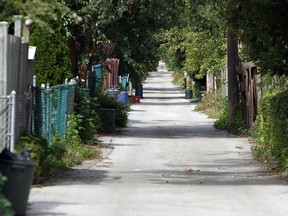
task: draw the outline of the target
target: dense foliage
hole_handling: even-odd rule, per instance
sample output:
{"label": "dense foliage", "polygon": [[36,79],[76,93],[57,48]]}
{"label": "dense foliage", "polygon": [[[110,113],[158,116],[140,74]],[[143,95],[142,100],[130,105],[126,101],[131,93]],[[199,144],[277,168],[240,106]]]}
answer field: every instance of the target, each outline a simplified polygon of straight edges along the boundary
{"label": "dense foliage", "polygon": [[220,72],[225,67],[226,61],[226,44],[224,23],[220,18],[219,6],[213,1],[211,2],[207,1],[187,0],[182,8],[179,9],[178,21],[178,25],[172,28],[165,30],[158,34],[157,38],[161,43],[162,53],[161,51],[162,57],[168,63],[168,67],[173,70],[177,70],[178,73],[182,73],[185,71],[193,78],[201,79],[208,73],[212,73],[217,76],[219,81],[221,80]]}
{"label": "dense foliage", "polygon": [[267,91],[262,97],[260,101],[259,108],[259,113],[257,119],[257,124],[255,129],[254,127],[254,135],[257,140],[258,145],[255,145],[254,152],[257,157],[264,163],[277,165],[281,170],[288,169],[288,146],[287,142],[288,134],[287,128],[288,113],[287,111],[288,107],[288,91],[279,88],[272,91]]}
{"label": "dense foliage", "polygon": [[74,112],[77,116],[78,128],[79,136],[82,142],[86,143],[89,142],[94,139],[94,137],[96,133],[99,128],[100,121],[100,117],[96,111],[98,107],[99,106],[98,101],[95,97],[90,97],[90,90],[85,87],[85,83],[80,83],[80,80],[76,87],[75,97]]}
{"label": "dense foliage", "polygon": [[14,213],[11,207],[11,202],[7,199],[5,197],[2,193],[2,190],[1,190],[5,182],[6,180],[7,182],[7,177],[3,176],[1,172],[0,173],[0,215],[11,216],[15,215],[14,214]]}
{"label": "dense foliage", "polygon": [[260,68],[262,72],[279,75],[288,74],[288,61],[287,63],[288,53],[287,47],[288,39],[288,29],[287,25],[288,17],[287,11],[288,3],[286,0],[267,0],[263,1],[259,0],[242,1],[238,0],[232,0],[230,10],[227,11],[227,17],[228,25],[232,27],[238,35],[244,47],[243,50],[243,58],[255,61]]}
{"label": "dense foliage", "polygon": [[38,85],[43,84],[50,83],[50,86],[58,84],[63,83],[66,78],[72,78],[71,68],[71,64],[69,58],[69,50],[67,45],[66,32],[61,23],[53,21],[49,21],[50,25],[54,31],[53,33],[47,31],[37,25],[33,25],[32,32],[30,39],[30,45],[37,47],[35,61],[35,65],[34,72],[37,78]]}

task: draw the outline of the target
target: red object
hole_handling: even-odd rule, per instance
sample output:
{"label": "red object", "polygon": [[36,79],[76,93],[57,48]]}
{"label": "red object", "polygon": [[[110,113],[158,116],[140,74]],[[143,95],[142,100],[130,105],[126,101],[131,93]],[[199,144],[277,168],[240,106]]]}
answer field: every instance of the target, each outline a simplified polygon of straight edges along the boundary
{"label": "red object", "polygon": [[140,96],[133,96],[133,102],[136,103],[140,103]]}

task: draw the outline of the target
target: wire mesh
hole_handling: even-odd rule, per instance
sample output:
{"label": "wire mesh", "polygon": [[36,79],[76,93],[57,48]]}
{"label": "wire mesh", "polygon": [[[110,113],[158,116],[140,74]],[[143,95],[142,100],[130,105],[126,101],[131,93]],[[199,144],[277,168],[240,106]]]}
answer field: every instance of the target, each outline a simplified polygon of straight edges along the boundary
{"label": "wire mesh", "polygon": [[31,95],[16,95],[16,120],[17,124],[15,126],[15,143],[16,141],[16,144],[19,139],[22,132],[27,131],[31,131],[31,115],[32,103],[31,99],[32,99]]}
{"label": "wire mesh", "polygon": [[0,134],[0,152],[2,152],[6,146],[7,147],[9,144],[9,123],[9,96],[0,96]]}
{"label": "wire mesh", "polygon": [[67,105],[68,89],[68,85],[64,84],[66,85],[58,85],[51,88],[53,93],[53,124],[53,128],[57,134],[58,134],[63,138],[65,138],[66,132],[66,121]]}
{"label": "wire mesh", "polygon": [[90,95],[93,95],[95,92],[96,91],[102,88],[103,78],[102,70],[102,66],[101,64],[97,64],[92,66],[92,71],[89,72],[88,77],[88,87],[90,90]]}
{"label": "wire mesh", "polygon": [[35,96],[34,103],[34,124],[33,128],[35,134],[47,140],[49,147],[52,142],[52,138],[53,134],[57,134],[61,136],[59,137],[65,138],[67,127],[67,115],[73,113],[74,102],[75,90],[75,84],[63,84],[59,85],[55,85],[48,89],[36,87],[34,91]]}

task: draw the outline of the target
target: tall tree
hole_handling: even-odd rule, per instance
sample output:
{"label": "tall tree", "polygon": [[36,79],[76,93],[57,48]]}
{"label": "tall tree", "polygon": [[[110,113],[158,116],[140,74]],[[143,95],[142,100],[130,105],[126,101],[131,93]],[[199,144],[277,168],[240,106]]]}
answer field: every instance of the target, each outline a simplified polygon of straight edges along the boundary
{"label": "tall tree", "polygon": [[231,0],[232,7],[226,12],[226,18],[228,24],[239,37],[244,46],[241,52],[242,59],[254,61],[263,73],[268,73],[273,75],[277,74],[278,75],[288,74],[288,51],[287,47],[288,41],[288,28],[287,24],[288,20],[288,16],[287,12],[288,4],[288,0],[264,0],[266,1],[254,0],[245,1],[241,0]]}
{"label": "tall tree", "polygon": [[227,47],[228,53],[227,57],[228,61],[227,60],[228,70],[228,116],[231,120],[233,118],[235,114],[239,109],[239,92],[237,76],[238,58],[238,42],[237,37],[233,32],[229,31],[227,33]]}

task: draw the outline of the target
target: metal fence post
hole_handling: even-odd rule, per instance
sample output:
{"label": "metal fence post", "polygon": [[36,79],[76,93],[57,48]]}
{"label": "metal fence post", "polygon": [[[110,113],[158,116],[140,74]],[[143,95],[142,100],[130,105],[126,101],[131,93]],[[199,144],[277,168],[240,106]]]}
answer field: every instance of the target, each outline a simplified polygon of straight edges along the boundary
{"label": "metal fence post", "polygon": [[9,134],[10,136],[10,140],[9,147],[11,152],[14,152],[15,140],[15,129],[16,121],[15,123],[16,117],[16,93],[17,92],[13,91],[11,93],[10,101],[9,105],[11,106],[11,121]]}
{"label": "metal fence post", "polygon": [[53,116],[52,115],[52,90],[49,83],[48,82],[46,86],[45,97],[46,95],[45,102],[46,107],[45,112],[45,136],[47,140],[48,144],[48,147],[51,147],[52,141],[52,123],[54,120],[54,119],[52,120]]}

